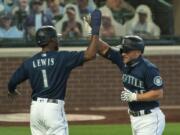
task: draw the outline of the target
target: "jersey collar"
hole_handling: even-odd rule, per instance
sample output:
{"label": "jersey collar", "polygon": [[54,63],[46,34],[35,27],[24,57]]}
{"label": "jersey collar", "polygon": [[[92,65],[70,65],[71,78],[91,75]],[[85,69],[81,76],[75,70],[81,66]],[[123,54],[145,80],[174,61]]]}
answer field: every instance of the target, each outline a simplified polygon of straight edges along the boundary
{"label": "jersey collar", "polygon": [[134,67],[139,64],[142,60],[142,56],[140,56],[136,59],[132,60],[129,62],[127,64],[128,67]]}

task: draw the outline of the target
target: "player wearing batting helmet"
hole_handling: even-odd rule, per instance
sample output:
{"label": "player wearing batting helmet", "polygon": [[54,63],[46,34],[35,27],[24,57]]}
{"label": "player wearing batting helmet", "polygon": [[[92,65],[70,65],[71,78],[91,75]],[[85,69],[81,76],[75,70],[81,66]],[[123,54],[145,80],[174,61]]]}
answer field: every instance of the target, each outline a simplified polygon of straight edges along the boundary
{"label": "player wearing batting helmet", "polygon": [[159,101],[163,96],[163,82],[159,72],[158,68],[148,60],[143,57],[143,54],[145,45],[143,39],[138,36],[131,35],[125,36],[122,40],[121,47],[118,51],[113,49],[105,42],[101,40],[98,41],[99,48],[99,52],[102,56],[116,64],[122,73],[122,79],[124,87],[121,93],[121,100],[128,103],[129,107],[128,114],[129,112],[132,127],[133,135],[162,135],[165,125],[165,117],[163,113],[159,107]]}
{"label": "player wearing batting helmet", "polygon": [[38,53],[24,62],[22,64],[15,72],[10,79],[8,86],[9,92],[9,97],[13,98],[20,93],[16,89],[17,85],[25,80],[29,79],[32,89],[32,101],[30,115],[30,123],[31,131],[32,135],[68,135],[68,126],[67,121],[65,117],[64,106],[64,101],[66,89],[66,85],[70,72],[76,67],[81,65],[85,62],[94,59],[96,55],[98,38],[101,21],[101,12],[98,10],[94,10],[91,15],[91,23],[92,31],[91,42],[88,48],[84,51],[77,52],[77,51],[58,51],[59,46],[58,35],[54,27],[50,26],[44,26],[37,30],[36,35],[36,39],[37,45],[41,47],[42,51]]}

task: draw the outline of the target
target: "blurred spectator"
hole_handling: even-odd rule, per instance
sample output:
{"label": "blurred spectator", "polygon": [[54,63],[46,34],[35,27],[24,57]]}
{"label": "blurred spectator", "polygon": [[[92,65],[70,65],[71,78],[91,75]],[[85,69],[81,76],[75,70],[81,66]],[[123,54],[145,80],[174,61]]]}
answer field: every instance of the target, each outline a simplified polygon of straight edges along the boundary
{"label": "blurred spectator", "polygon": [[160,28],[153,22],[152,17],[152,13],[150,9],[147,5],[139,5],[136,10],[136,13],[133,19],[128,22],[127,21],[127,25],[126,27],[130,30],[127,30],[127,34],[131,34],[138,35],[145,39],[152,39],[156,38],[155,39],[159,38],[160,34]]}
{"label": "blurred spectator", "polygon": [[101,8],[101,9],[105,11],[109,10],[111,11],[114,18],[117,22],[123,25],[126,21],[130,20],[133,16],[135,11],[134,8],[123,0],[106,0],[106,5]]}
{"label": "blurred spectator", "polygon": [[4,12],[1,13],[0,18],[0,38],[23,38],[23,31],[19,31],[15,25],[13,25],[13,19],[11,14],[4,11]]}
{"label": "blurred spectator", "polygon": [[115,36],[124,36],[125,34],[125,29],[124,25],[121,24],[117,22],[114,18],[110,9],[106,6],[105,6],[101,8],[100,9],[103,17],[104,16],[108,16],[110,18],[112,25],[114,28],[115,32]]}
{"label": "blurred spectator", "polygon": [[93,1],[94,0],[76,0],[77,6],[78,6],[79,12],[81,19],[84,19],[82,18],[90,14],[91,12],[92,14],[92,12],[96,7]]}
{"label": "blurred spectator", "polygon": [[5,12],[13,13],[12,12],[13,8],[16,6],[17,2],[16,0],[2,0],[2,5],[3,3]]}
{"label": "blurred spectator", "polygon": [[30,12],[29,1],[30,0],[17,0],[17,3],[16,8],[15,6],[12,12],[13,13],[14,13],[19,10],[25,11],[29,13]]}
{"label": "blurred spectator", "polygon": [[68,19],[67,21],[63,22],[62,27],[62,33],[63,37],[68,38],[74,38],[81,37],[82,35],[82,28],[81,24],[76,21],[76,13],[74,8],[72,7],[68,7],[66,11],[66,12]]}
{"label": "blurred spectator", "polygon": [[92,11],[96,9],[96,7],[97,7],[95,2],[93,1],[95,0],[88,0],[88,8]]}
{"label": "blurred spectator", "polygon": [[4,11],[4,6],[1,2],[0,5],[0,12]]}
{"label": "blurred spectator", "polygon": [[25,23],[26,33],[27,38],[31,38],[35,36],[35,33],[37,29],[44,25],[53,25],[52,21],[50,16],[44,13],[43,8],[43,1],[39,0],[32,0],[31,4],[32,10],[31,14],[27,16]]}
{"label": "blurred spectator", "polygon": [[116,36],[115,33],[115,28],[113,24],[112,23],[111,17],[109,16],[107,16],[103,15],[102,18],[102,25],[100,31],[101,38],[102,37],[107,37],[105,38],[109,37],[113,37]]}
{"label": "blurred spectator", "polygon": [[68,3],[70,4],[66,4],[66,6],[64,8],[65,14],[64,14],[62,19],[61,20],[57,22],[55,26],[58,33],[64,33],[62,32],[64,25],[63,27],[64,22],[68,22],[69,20],[68,14],[67,13],[67,9],[72,8],[74,9],[75,15],[75,22],[79,24],[80,24],[80,25],[82,29],[83,36],[87,35],[87,32],[85,35],[85,29],[84,24],[80,17],[78,10],[78,7],[74,4]]}
{"label": "blurred spectator", "polygon": [[4,6],[1,2],[0,5],[0,13],[4,11]]}
{"label": "blurred spectator", "polygon": [[61,19],[62,19],[64,12],[64,7],[61,5],[60,4],[61,1],[59,0],[47,0],[47,5],[48,7],[45,12],[47,13],[45,14],[49,14],[52,18],[53,23],[55,24]]}
{"label": "blurred spectator", "polygon": [[[174,18],[176,13],[176,9],[178,9],[179,5],[175,5],[178,4],[175,2],[179,0],[173,1],[175,0],[125,0],[132,4],[135,7],[139,6],[140,4],[144,4],[149,6],[153,14],[153,19],[156,24],[160,27],[161,31],[161,35],[165,35],[168,36],[176,34],[174,32],[174,30],[175,26],[174,26],[176,18]],[[164,23],[165,22],[167,23]]]}
{"label": "blurred spectator", "polygon": [[24,30],[24,25],[26,18],[30,13],[30,9],[29,5],[28,0],[18,0],[18,4],[13,10],[13,12],[15,19],[17,27],[19,30]]}

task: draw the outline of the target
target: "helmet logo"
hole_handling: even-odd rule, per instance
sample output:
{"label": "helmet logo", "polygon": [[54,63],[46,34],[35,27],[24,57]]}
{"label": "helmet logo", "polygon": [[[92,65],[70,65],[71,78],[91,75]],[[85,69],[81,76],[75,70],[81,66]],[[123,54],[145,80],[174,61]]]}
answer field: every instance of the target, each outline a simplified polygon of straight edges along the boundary
{"label": "helmet logo", "polygon": [[42,31],[40,31],[39,34],[39,36],[45,36],[45,33]]}

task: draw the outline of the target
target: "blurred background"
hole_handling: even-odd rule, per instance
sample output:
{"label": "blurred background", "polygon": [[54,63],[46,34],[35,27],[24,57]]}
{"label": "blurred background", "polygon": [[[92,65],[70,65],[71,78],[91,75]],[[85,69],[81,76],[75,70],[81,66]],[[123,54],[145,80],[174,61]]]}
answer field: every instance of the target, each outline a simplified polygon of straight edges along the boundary
{"label": "blurred background", "polygon": [[[63,35],[60,41],[60,50],[66,50],[73,51],[83,50],[88,46],[90,31],[90,27],[85,23],[83,18],[89,16],[92,11],[97,8],[102,11],[102,23],[100,31],[100,36],[112,46],[118,45],[121,41],[121,37],[130,34],[135,34],[140,36],[144,39],[147,46],[145,50],[145,56],[157,65],[165,82],[164,97],[161,101],[161,107],[166,115],[167,122],[180,122],[180,35],[180,0],[0,0],[0,114],[25,113],[29,113],[29,106],[31,102],[31,88],[27,81],[18,87],[23,96],[18,97],[16,101],[10,102],[7,96],[7,83],[11,75],[20,64],[26,59],[41,50],[35,45],[35,33],[38,28],[44,25],[50,25],[55,26],[57,31]],[[99,56],[93,61],[89,62],[83,66],[73,70],[69,79],[68,84],[66,98],[66,110],[68,114],[95,114],[105,116],[105,120],[89,121],[83,120],[84,123],[129,123],[129,117],[127,113],[127,104],[120,102],[120,93],[122,89],[121,76],[117,67],[110,62]],[[0,125],[6,125],[6,122],[0,120]],[[70,121],[75,124],[78,121]],[[27,120],[22,121],[27,123]]]}
{"label": "blurred background", "polygon": [[[23,47],[35,46],[34,41],[33,43],[36,30],[40,27],[44,25],[51,25],[55,26],[58,32],[63,34],[61,45],[64,46],[80,46],[87,45],[87,38],[89,35],[90,30],[85,26],[83,18],[89,15],[95,8],[99,8],[102,12],[102,24],[100,33],[101,37],[111,42],[112,45],[117,45],[122,36],[129,34],[135,34],[139,35],[147,41],[148,45],[175,45],[179,43],[180,27],[179,29],[180,13],[178,7],[180,6],[180,2],[176,0],[109,0],[0,0],[0,47],[18,47],[25,46]],[[72,45],[71,41],[74,40]]]}

